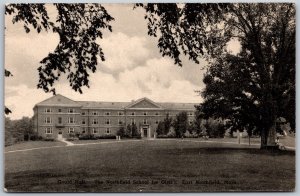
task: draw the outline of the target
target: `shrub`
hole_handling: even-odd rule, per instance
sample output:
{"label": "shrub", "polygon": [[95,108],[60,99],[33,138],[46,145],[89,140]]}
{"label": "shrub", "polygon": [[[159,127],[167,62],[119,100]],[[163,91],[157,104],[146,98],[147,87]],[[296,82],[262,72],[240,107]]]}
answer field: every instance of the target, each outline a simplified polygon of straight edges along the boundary
{"label": "shrub", "polygon": [[176,133],[174,129],[171,128],[169,132],[167,133],[167,137],[170,138],[175,138],[176,137]]}
{"label": "shrub", "polygon": [[94,135],[81,135],[77,138],[80,140],[95,140],[98,138]]}
{"label": "shrub", "polygon": [[187,130],[184,134],[184,137],[187,138],[197,138],[200,136],[196,133],[191,133],[188,131]]}
{"label": "shrub", "polygon": [[98,139],[116,139],[116,136],[111,134],[107,134],[109,135],[102,135],[95,137]]}
{"label": "shrub", "polygon": [[141,139],[141,137],[142,139],[141,134],[134,136],[132,136],[132,138],[137,139]]}

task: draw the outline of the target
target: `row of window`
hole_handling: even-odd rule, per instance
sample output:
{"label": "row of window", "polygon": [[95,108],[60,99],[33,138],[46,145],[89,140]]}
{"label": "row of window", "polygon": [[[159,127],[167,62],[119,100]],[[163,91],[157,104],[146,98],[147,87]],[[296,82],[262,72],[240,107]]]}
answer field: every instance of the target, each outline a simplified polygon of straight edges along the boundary
{"label": "row of window", "polygon": [[[52,127],[46,127],[45,129],[45,133],[48,134],[53,134],[53,130]],[[69,135],[70,133],[74,133],[75,131],[76,130],[72,127],[70,127],[69,129],[68,127],[68,131]],[[98,128],[92,128],[91,131],[92,129],[92,133],[97,134],[98,132]],[[111,132],[110,128],[106,128],[105,131],[105,133],[110,134]],[[82,133],[86,133],[87,132],[87,128],[83,128],[83,129]]]}
{"label": "row of window", "polygon": [[[45,113],[52,113],[53,112],[52,108],[45,108]],[[68,111],[68,113],[75,113],[75,109],[73,108],[69,108]],[[58,110],[58,113],[62,113],[62,109],[60,107]]]}
{"label": "row of window", "polygon": [[[45,108],[45,113],[52,113],[52,108]],[[75,109],[71,108],[69,108],[68,111],[68,113],[75,113]],[[99,115],[99,112],[95,111],[94,112],[93,110],[92,115],[96,115],[95,116]],[[124,112],[118,112],[119,117],[120,116],[123,116],[124,114]],[[135,112],[131,112],[130,114],[131,116],[135,116],[136,114]],[[109,116],[110,114],[110,112],[105,112],[104,115]],[[146,116],[149,114],[147,112],[143,112],[143,115]],[[188,115],[191,116],[193,115],[193,112],[189,112]],[[155,114],[156,116],[160,115],[160,113],[156,112]],[[62,109],[58,109],[58,112],[61,113],[62,111]],[[82,115],[86,115],[86,112],[82,112]],[[169,111],[168,113],[167,111],[166,115],[170,115]]]}
{"label": "row of window", "polygon": [[[91,128],[92,133],[95,134],[99,133],[99,129],[97,128]],[[110,134],[111,132],[110,128],[106,128],[105,131],[106,134]],[[87,133],[88,132],[88,128],[83,128],[82,134],[83,133]]]}
{"label": "row of window", "polygon": [[[51,124],[52,122],[52,118],[50,117],[45,117],[45,123],[47,124]],[[68,119],[68,123],[70,124],[74,124],[75,122],[75,121],[74,117],[69,117]],[[99,124],[99,123],[98,119],[93,119],[92,122],[92,124]],[[106,125],[110,125],[111,123],[110,119],[106,119],[105,122]],[[58,124],[62,124],[62,117],[58,117]],[[135,119],[130,119],[130,123],[133,124],[135,124]],[[119,119],[118,120],[118,124],[121,125],[123,124],[123,121]],[[143,119],[143,124],[148,124],[148,123],[147,119]],[[82,120],[82,123],[83,125],[87,123],[86,122],[85,120]],[[154,122],[157,124],[160,122],[157,120]],[[192,121],[189,121],[189,124],[192,124]]]}
{"label": "row of window", "polygon": [[[50,117],[45,117],[44,122],[47,124],[51,124],[52,122],[52,118]],[[74,124],[75,122],[75,118],[73,117],[69,117],[68,120],[69,125],[70,124]],[[58,124],[62,124],[63,122],[62,121],[62,117],[58,117]]]}

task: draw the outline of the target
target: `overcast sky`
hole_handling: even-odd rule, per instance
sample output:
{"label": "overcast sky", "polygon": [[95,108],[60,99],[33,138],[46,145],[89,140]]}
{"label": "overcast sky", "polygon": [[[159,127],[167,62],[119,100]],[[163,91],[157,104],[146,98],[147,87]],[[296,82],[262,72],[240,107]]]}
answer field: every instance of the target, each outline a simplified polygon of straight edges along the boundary
{"label": "overcast sky", "polygon": [[[144,97],[148,97],[154,101],[167,102],[185,102],[200,103],[203,99],[194,91],[203,89],[204,85],[202,81],[204,70],[202,69],[206,62],[201,60],[200,65],[187,60],[187,58],[183,58],[183,68],[173,64],[173,60],[166,57],[162,57],[157,47],[157,39],[147,36],[147,29],[146,20],[144,20],[144,11],[140,8],[133,10],[133,4],[103,5],[115,19],[111,24],[113,29],[112,33],[106,32],[104,38],[98,41],[104,52],[106,60],[98,65],[96,73],[90,75],[90,88],[83,88],[83,94],[72,91],[67,81],[61,79],[56,85],[56,92],[74,100],[99,101],[129,101]],[[13,112],[8,116],[13,119],[18,119],[27,116],[31,117],[34,114],[32,109],[36,103],[52,96],[52,93],[46,93],[41,89],[37,89],[39,61],[48,55],[48,53],[53,51],[58,43],[58,35],[53,33],[47,33],[43,32],[39,34],[33,31],[28,34],[26,34],[21,24],[12,24],[11,20],[11,16],[5,16],[5,67],[12,72],[13,77],[5,78],[5,105],[9,107]],[[55,10],[49,10],[50,14],[55,15]]]}

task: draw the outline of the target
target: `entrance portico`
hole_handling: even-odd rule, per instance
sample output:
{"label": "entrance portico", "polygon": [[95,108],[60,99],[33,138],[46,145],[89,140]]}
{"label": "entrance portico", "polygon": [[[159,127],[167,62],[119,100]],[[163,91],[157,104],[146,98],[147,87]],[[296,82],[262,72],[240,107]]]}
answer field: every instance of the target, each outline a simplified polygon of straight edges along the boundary
{"label": "entrance portico", "polygon": [[149,125],[143,125],[141,126],[140,127],[141,137],[144,138],[151,138],[151,129]]}

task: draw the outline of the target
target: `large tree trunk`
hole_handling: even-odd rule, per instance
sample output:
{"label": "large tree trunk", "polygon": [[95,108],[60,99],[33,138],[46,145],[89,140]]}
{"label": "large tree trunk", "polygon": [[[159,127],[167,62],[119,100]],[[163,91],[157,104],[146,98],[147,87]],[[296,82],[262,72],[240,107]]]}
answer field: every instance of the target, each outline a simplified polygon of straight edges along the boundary
{"label": "large tree trunk", "polygon": [[276,122],[275,119],[273,124],[270,128],[266,129],[263,130],[261,136],[261,149],[272,149],[277,148],[276,141],[275,143],[276,139]]}

